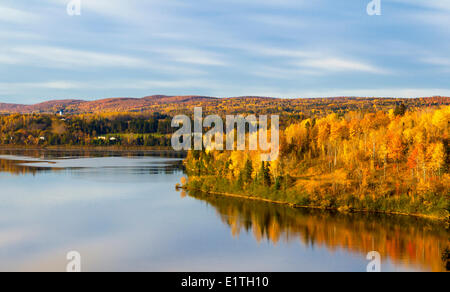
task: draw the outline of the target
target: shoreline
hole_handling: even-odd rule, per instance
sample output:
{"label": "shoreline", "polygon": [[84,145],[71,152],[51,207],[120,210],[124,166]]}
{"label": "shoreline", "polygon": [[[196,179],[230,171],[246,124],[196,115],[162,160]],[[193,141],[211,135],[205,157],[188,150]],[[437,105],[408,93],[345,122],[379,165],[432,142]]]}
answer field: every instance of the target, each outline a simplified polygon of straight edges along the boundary
{"label": "shoreline", "polygon": [[[182,151],[175,151],[169,147],[160,147],[132,146],[128,147],[124,146],[55,146],[32,146],[32,147],[21,145],[9,146],[11,145],[0,145],[0,151],[50,151],[74,151],[101,152],[144,153],[167,152],[184,154]],[[449,222],[449,218],[444,218],[430,215],[420,214],[411,214],[402,212],[388,211],[381,211],[365,209],[360,210],[354,209],[343,211],[339,208],[335,208],[314,206],[305,206],[287,202],[268,199],[256,196],[242,195],[224,192],[218,192],[206,191],[190,188],[186,186],[177,186],[177,188],[189,191],[198,191],[203,193],[228,197],[259,201],[280,205],[285,205],[294,208],[298,208],[335,211],[342,213],[376,213],[381,214],[405,216],[428,219],[443,222]]]}
{"label": "shoreline", "polygon": [[[43,147],[36,146],[28,147],[30,146],[17,145],[13,146],[7,145],[0,145],[0,150],[7,151],[25,150],[26,151],[79,151],[102,152],[108,151],[117,152],[172,152],[177,153],[170,147],[159,147],[137,146],[82,146],[41,146]],[[183,153],[182,151],[178,151],[179,153]]]}
{"label": "shoreline", "polygon": [[178,188],[188,191],[196,191],[201,192],[207,194],[217,195],[226,197],[239,198],[249,200],[260,201],[273,204],[282,205],[288,206],[295,209],[312,209],[328,211],[337,211],[341,213],[371,213],[391,215],[412,217],[426,219],[440,222],[449,224],[449,218],[443,218],[429,215],[419,214],[410,214],[401,212],[387,211],[382,211],[370,210],[366,209],[360,210],[355,209],[344,212],[339,209],[341,208],[327,208],[315,206],[304,206],[292,203],[281,201],[277,201],[258,197],[254,197],[243,195],[229,193],[219,192],[204,191],[196,189],[191,189],[185,186],[182,186]]}

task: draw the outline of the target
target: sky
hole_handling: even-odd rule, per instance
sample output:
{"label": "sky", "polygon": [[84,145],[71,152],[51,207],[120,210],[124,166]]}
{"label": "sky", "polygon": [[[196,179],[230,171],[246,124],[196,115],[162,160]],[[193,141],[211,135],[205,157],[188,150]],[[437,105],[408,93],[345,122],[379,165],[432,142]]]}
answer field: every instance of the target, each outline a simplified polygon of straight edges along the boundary
{"label": "sky", "polygon": [[157,94],[172,95],[201,95],[223,97],[255,95],[288,98],[347,96],[412,97],[443,95],[450,96],[450,0],[381,0],[381,16],[369,16],[366,8],[371,0],[194,0],[81,0],[81,15],[68,16],[67,9],[70,0],[1,0],[0,5],[0,102],[30,104],[48,100],[73,98],[89,100],[112,97],[140,97]]}

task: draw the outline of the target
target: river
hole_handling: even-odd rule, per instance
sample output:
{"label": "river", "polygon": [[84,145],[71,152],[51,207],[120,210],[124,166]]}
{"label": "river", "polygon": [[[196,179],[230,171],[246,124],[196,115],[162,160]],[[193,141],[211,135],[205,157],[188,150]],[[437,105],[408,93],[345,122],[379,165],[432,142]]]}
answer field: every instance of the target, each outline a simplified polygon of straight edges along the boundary
{"label": "river", "polygon": [[176,190],[175,185],[183,176],[182,155],[170,152],[113,152],[20,150],[16,151],[0,150],[0,271],[65,271],[68,263],[66,256],[69,251],[77,251],[81,256],[82,271],[320,271],[365,271],[370,261],[365,257],[373,250],[381,254],[381,271],[443,271],[442,253],[449,241],[449,232],[445,224],[412,217],[365,214],[348,214],[293,208],[266,203]]}

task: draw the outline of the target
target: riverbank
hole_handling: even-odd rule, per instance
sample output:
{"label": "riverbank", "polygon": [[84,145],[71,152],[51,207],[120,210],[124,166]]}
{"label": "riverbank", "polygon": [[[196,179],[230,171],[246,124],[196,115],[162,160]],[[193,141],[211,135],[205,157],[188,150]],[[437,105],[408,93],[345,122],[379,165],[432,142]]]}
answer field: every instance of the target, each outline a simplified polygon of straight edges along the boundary
{"label": "riverbank", "polygon": [[[266,202],[271,204],[286,205],[292,208],[301,208],[338,211],[342,213],[374,213],[405,216],[428,219],[438,221],[449,223],[450,219],[448,210],[435,208],[430,209],[429,213],[411,212],[405,211],[416,208],[419,202],[406,202],[404,196],[396,198],[384,198],[369,202],[373,199],[361,200],[357,201],[356,197],[349,195],[344,198],[337,198],[332,202],[326,199],[322,200],[326,203],[321,205],[309,204],[303,204],[295,201],[306,201],[313,197],[307,194],[290,194],[289,199],[279,195],[279,199],[271,198],[267,198],[264,194],[248,193],[244,190],[239,193],[230,192],[220,188],[219,185],[208,185],[203,178],[196,177],[194,178],[190,177],[189,182],[180,188],[189,191],[197,191],[220,196],[238,198],[250,200]],[[281,194],[267,187],[265,191],[274,192],[273,197]],[[372,208],[357,207],[357,206],[372,205],[378,207]],[[232,189],[233,182],[228,182],[228,188]],[[353,204],[349,204],[349,201],[353,201]]]}
{"label": "riverbank", "polygon": [[25,155],[29,155],[33,153],[33,155],[40,155],[44,152],[49,154],[54,153],[59,153],[74,154],[92,156],[99,156],[105,154],[117,156],[130,156],[153,155],[161,155],[166,157],[181,158],[185,158],[188,153],[181,151],[175,151],[169,147],[151,147],[139,146],[133,147],[111,146],[56,146],[44,147],[34,146],[30,147],[24,146],[8,146],[2,145],[0,148],[0,154],[14,154],[20,153]]}
{"label": "riverbank", "polygon": [[0,150],[35,150],[58,151],[81,151],[79,150],[88,151],[173,151],[172,147],[146,146],[79,146],[75,145],[59,146],[40,146],[32,145],[34,146],[16,145],[0,145]]}
{"label": "riverbank", "polygon": [[52,152],[66,152],[70,153],[74,152],[101,153],[118,153],[122,154],[126,153],[135,154],[143,154],[164,153],[177,156],[175,157],[185,158],[187,154],[185,151],[175,151],[170,147],[158,147],[136,146],[131,147],[117,146],[48,146],[44,147],[34,146],[30,147],[26,146],[10,146],[0,145],[0,151],[7,152],[23,151]]}

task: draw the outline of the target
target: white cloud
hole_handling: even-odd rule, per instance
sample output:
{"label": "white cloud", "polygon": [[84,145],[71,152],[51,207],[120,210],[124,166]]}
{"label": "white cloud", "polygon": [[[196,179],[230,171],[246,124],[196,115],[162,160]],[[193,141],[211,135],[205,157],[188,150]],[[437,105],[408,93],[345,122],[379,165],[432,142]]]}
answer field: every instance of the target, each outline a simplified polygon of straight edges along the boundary
{"label": "white cloud", "polygon": [[[141,24],[145,25],[149,23],[149,21],[155,24],[162,21],[166,21],[169,15],[166,14],[165,8],[172,6],[184,6],[183,2],[175,0],[168,1],[152,0],[148,0],[144,1],[140,0],[129,0],[125,1],[121,0],[81,0],[81,16],[90,15],[103,16],[115,21],[125,22],[128,24]],[[60,6],[65,12],[65,8],[69,2],[69,0],[48,0],[46,1]]]}
{"label": "white cloud", "polygon": [[0,94],[9,95],[22,94],[31,90],[33,91],[42,89],[59,90],[72,90],[78,88],[82,88],[83,84],[78,82],[60,81],[51,81],[47,82],[4,82],[0,83]]}
{"label": "white cloud", "polygon": [[277,28],[282,28],[301,29],[306,27],[307,25],[306,23],[297,17],[287,17],[286,15],[264,14],[256,14],[252,15],[244,15],[241,17],[257,22],[261,23],[267,26],[272,28],[276,27]]}
{"label": "white cloud", "polygon": [[[158,72],[164,72],[178,75],[203,75],[204,72],[191,66],[181,66],[172,64],[169,62],[156,62],[143,58],[126,55],[111,53],[72,49],[60,47],[42,46],[20,46],[9,48],[0,48],[0,64],[13,65],[19,65],[62,69],[67,70],[93,68],[124,68],[148,70],[158,70]],[[206,55],[203,59],[199,54],[197,59],[185,59],[183,63],[190,63],[219,64],[217,60],[209,59]]]}
{"label": "white cloud", "polygon": [[7,54],[0,54],[0,64],[4,64],[11,65],[15,64],[20,63],[20,60],[14,57]]}
{"label": "white cloud", "polygon": [[264,56],[276,57],[291,58],[308,58],[317,57],[321,55],[317,52],[309,51],[299,49],[283,48],[270,46],[262,44],[248,43],[244,42],[240,42],[237,40],[230,40],[225,43],[222,43],[221,46],[223,48],[243,51],[253,56],[255,55]]}
{"label": "white cloud", "polygon": [[165,49],[159,49],[154,51],[160,54],[166,55],[171,61],[197,65],[218,66],[226,66],[227,64],[223,61],[224,57],[220,55],[215,53],[211,53],[203,50],[183,49],[179,48],[175,49],[167,48]]}
{"label": "white cloud", "polygon": [[89,67],[139,67],[146,64],[145,60],[116,54],[101,53],[95,52],[78,50],[55,47],[43,46],[34,46],[32,47],[16,47],[11,50],[16,56],[16,58],[20,59],[25,63],[36,64],[47,67],[70,67],[74,66]]}
{"label": "white cloud", "polygon": [[439,66],[448,67],[450,67],[450,59],[446,58],[438,57],[430,57],[422,60],[424,62],[428,64]]}
{"label": "white cloud", "polygon": [[310,52],[301,50],[285,49],[266,47],[256,47],[258,48],[253,48],[251,51],[258,54],[270,56],[284,57],[293,58],[308,58],[317,57],[319,54],[316,52]]}
{"label": "white cloud", "polygon": [[0,6],[0,22],[5,21],[3,22],[20,23],[27,23],[38,20],[38,16],[32,13],[14,8],[4,6]]}
{"label": "white cloud", "polygon": [[450,58],[439,57],[439,56],[434,57],[429,54],[428,55],[430,56],[421,59],[422,62],[429,65],[433,66],[436,71],[437,72],[446,74],[450,73]]}
{"label": "white cloud", "polygon": [[51,82],[35,83],[28,83],[22,84],[25,86],[41,88],[52,89],[61,89],[65,90],[79,88],[84,84],[76,83],[77,82],[60,81],[49,81]]}
{"label": "white cloud", "polygon": [[402,3],[409,6],[416,6],[424,8],[427,8],[440,11],[447,10],[445,11],[450,11],[450,2],[447,0],[425,0],[427,1],[421,0],[394,0],[394,2]]}
{"label": "white cloud", "polygon": [[319,76],[324,74],[316,70],[310,69],[301,69],[297,68],[287,67],[277,66],[279,67],[271,66],[259,66],[249,71],[250,74],[257,76],[271,79],[292,80],[298,79],[301,76]]}
{"label": "white cloud", "polygon": [[407,88],[363,89],[337,89],[315,90],[282,91],[274,88],[256,88],[252,91],[256,95],[286,98],[306,98],[329,97],[385,97],[408,98],[426,97],[435,96],[450,96],[450,89],[444,89],[432,88],[428,89],[424,88]]}
{"label": "white cloud", "polygon": [[412,11],[402,12],[406,17],[407,21],[411,23],[417,23],[418,21],[424,24],[434,26],[432,27],[438,28],[441,33],[448,34],[450,25],[450,19],[449,15],[450,11],[450,1],[446,0],[392,0],[398,3],[404,4],[406,6],[411,7],[415,7],[420,8],[420,11]]}
{"label": "white cloud", "polygon": [[[311,1],[299,0],[214,0],[214,2],[229,3],[236,3],[232,5],[246,5],[259,7],[263,6],[274,7],[280,8],[279,7],[287,8],[304,7],[304,6],[309,4],[310,2]],[[317,0],[315,1],[319,1],[321,0]]]}
{"label": "white cloud", "polygon": [[[160,0],[82,0],[82,16],[71,18],[65,14],[65,7],[70,0],[45,0],[46,4],[29,1],[33,4],[10,1],[10,13],[0,6],[0,27],[5,20],[14,24],[0,29],[0,67],[8,69],[15,65],[15,74],[10,76],[16,85],[3,83],[7,88],[0,88],[2,92],[15,90],[13,95],[4,98],[19,99],[35,95],[34,90],[45,96],[67,95],[74,91],[84,96],[112,88],[123,94],[133,94],[147,90],[164,94],[172,89],[190,89],[204,95],[274,95],[286,89],[298,94],[309,93],[294,90],[329,88],[335,86],[350,89],[343,91],[329,89],[324,95],[340,95],[347,93],[384,93],[391,95],[389,90],[352,91],[351,77],[363,78],[371,74],[383,74],[387,76],[376,76],[379,86],[394,86],[390,77],[395,72],[400,86],[446,88],[445,78],[434,78],[450,67],[446,52],[449,40],[438,33],[448,34],[450,1],[395,0],[406,5],[389,5],[395,13],[395,21],[386,16],[377,33],[380,38],[369,39],[377,20],[366,18],[363,8],[360,13],[364,21],[349,13],[344,20],[340,16],[347,7],[331,1],[281,0],[201,0],[197,3],[179,0],[164,1]],[[99,80],[25,83],[39,73],[39,80],[67,79],[72,80],[86,80],[85,74],[93,68],[98,72]],[[423,82],[408,84],[419,71],[423,76]],[[427,42],[417,42],[408,30],[413,31]],[[277,79],[274,88],[265,88],[270,78]],[[429,91],[396,89],[400,93],[428,92]],[[386,46],[394,40],[402,43],[396,47]],[[312,96],[322,95],[321,91],[310,91]],[[424,64],[434,65],[438,70],[432,70]],[[340,80],[341,72],[351,73]],[[115,80],[121,77],[142,80]],[[311,6],[317,14],[307,14]],[[105,50],[105,43],[115,44]],[[34,16],[43,21],[33,23]],[[418,52],[411,50],[412,43]],[[336,14],[328,13],[335,8]],[[22,69],[23,75],[16,74]],[[125,71],[131,75],[124,77]],[[361,84],[369,84],[365,79]]]}
{"label": "white cloud", "polygon": [[196,79],[182,79],[170,81],[160,80],[130,80],[125,79],[121,80],[93,81],[77,81],[59,80],[40,82],[31,82],[9,83],[5,82],[0,84],[0,89],[2,93],[7,94],[24,92],[24,90],[43,89],[66,90],[77,90],[81,89],[96,90],[119,89],[149,90],[156,89],[211,89],[219,87],[221,86],[219,84],[210,80]]}
{"label": "white cloud", "polygon": [[312,68],[327,71],[350,72],[362,72],[378,74],[382,74],[386,73],[386,71],[366,63],[352,60],[336,58],[322,58],[318,59],[308,59],[304,61],[297,62],[298,66]]}
{"label": "white cloud", "polygon": [[[138,13],[139,9],[135,8],[135,1],[133,0],[124,1],[116,0],[93,0],[87,1],[81,0],[81,6],[82,12],[93,12],[98,14],[107,15],[113,17],[123,18],[126,17],[136,17]],[[67,0],[47,0],[48,2],[53,3],[59,5],[64,8],[71,1]]]}
{"label": "white cloud", "polygon": [[[450,89],[427,88],[393,88],[391,89],[387,88],[385,89],[358,89],[336,90],[329,90],[322,92],[322,96],[349,96],[372,97],[387,97],[410,98],[424,97],[437,96],[450,96]],[[317,93],[311,92],[313,95],[311,96],[317,96]]]}
{"label": "white cloud", "polygon": [[271,57],[277,57],[286,59],[284,63],[279,63],[279,68],[276,70],[282,70],[288,73],[292,73],[291,65],[295,65],[300,68],[296,68],[297,72],[309,75],[318,75],[333,72],[362,72],[376,74],[389,74],[389,71],[362,61],[336,57],[332,52],[312,51],[296,49],[285,49],[276,47],[252,45],[239,44],[237,45],[229,46],[235,49],[243,50],[252,55],[257,55]]}
{"label": "white cloud", "polygon": [[95,97],[95,90],[103,91],[106,90],[135,90],[146,91],[146,94],[159,94],[164,90],[168,91],[175,90],[183,94],[188,90],[207,90],[210,94],[206,95],[221,97],[240,96],[251,95],[284,98],[305,98],[355,96],[356,97],[387,97],[408,98],[438,96],[450,96],[450,88],[384,88],[380,89],[372,88],[366,88],[356,89],[352,88],[328,89],[319,90],[313,89],[288,89],[284,90],[279,88],[264,86],[248,86],[244,87],[231,84],[224,84],[213,80],[203,79],[180,79],[171,81],[159,80],[118,80],[96,81],[76,81],[58,80],[43,82],[13,83],[0,83],[0,93],[5,94],[23,94],[27,92],[37,93],[35,91],[48,89],[65,91],[64,98],[72,98],[76,95],[72,93],[81,89],[86,90],[90,90]]}
{"label": "white cloud", "polygon": [[34,34],[33,33],[16,30],[12,31],[13,30],[10,30],[6,31],[0,31],[0,39],[7,40],[11,40],[24,39],[29,41],[30,40],[38,40],[44,38],[40,35]]}
{"label": "white cloud", "polygon": [[[298,72],[296,73],[311,75],[318,75],[333,72],[362,72],[376,74],[389,74],[389,71],[362,61],[342,58],[334,56],[332,53],[326,52],[289,49],[284,49],[273,47],[268,47],[253,45],[236,45],[232,48],[248,51],[246,52],[253,55],[258,55],[272,57],[278,57],[288,59],[283,63],[279,63],[278,71],[282,70],[288,74]],[[294,69],[290,68],[293,64],[300,68]],[[285,65],[283,69],[283,64]]]}
{"label": "white cloud", "polygon": [[413,18],[423,22],[434,26],[440,28],[442,32],[447,33],[449,32],[450,22],[450,12],[429,12],[431,13],[421,12],[423,13],[413,15]]}

